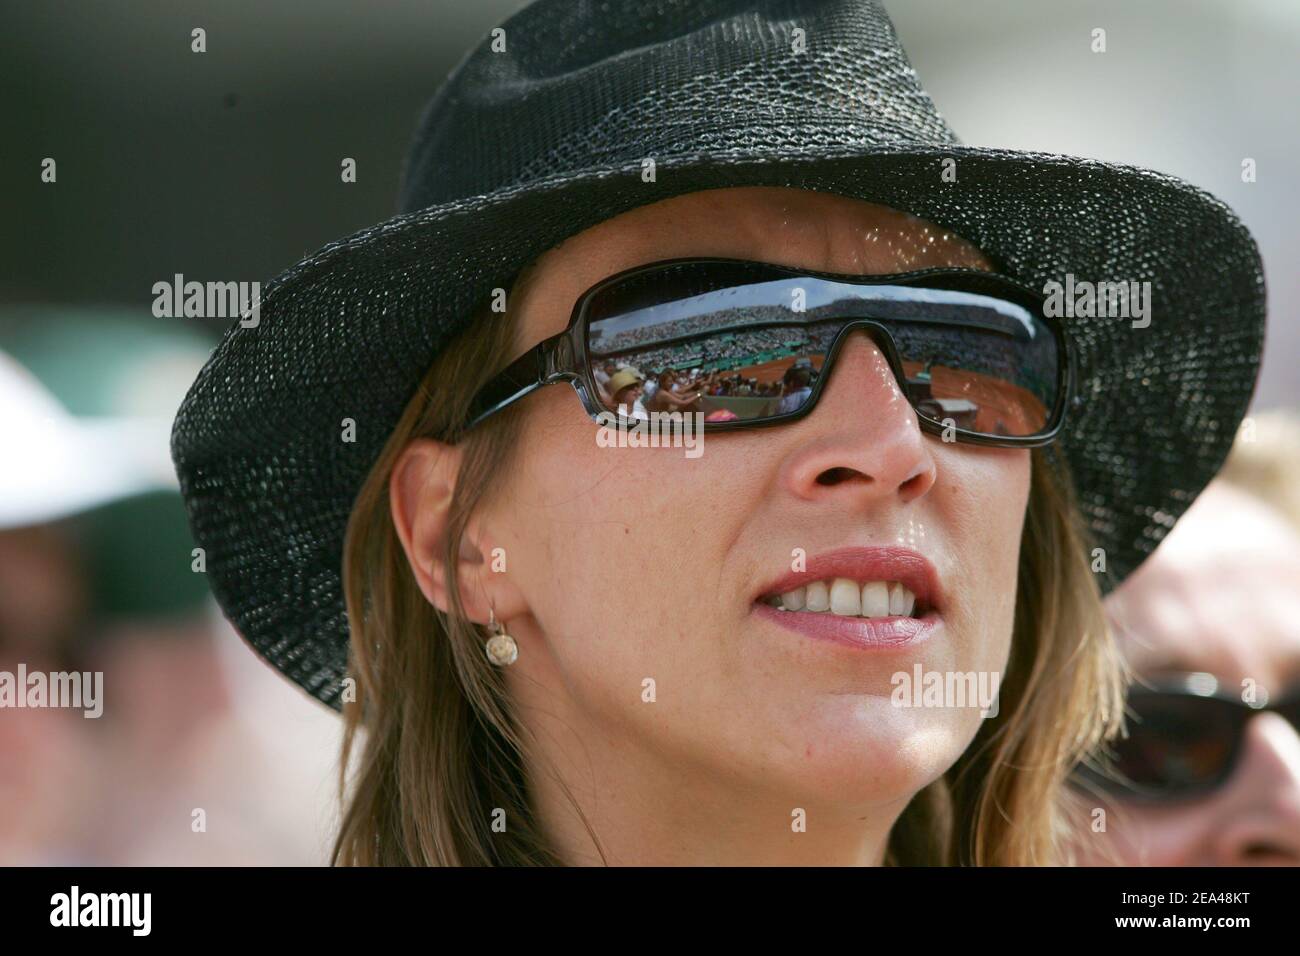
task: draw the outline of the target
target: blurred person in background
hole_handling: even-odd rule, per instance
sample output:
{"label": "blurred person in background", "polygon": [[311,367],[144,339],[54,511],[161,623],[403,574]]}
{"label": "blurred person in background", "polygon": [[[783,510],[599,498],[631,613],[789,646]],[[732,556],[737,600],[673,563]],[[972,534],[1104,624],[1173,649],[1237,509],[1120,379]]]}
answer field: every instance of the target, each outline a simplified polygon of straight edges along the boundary
{"label": "blurred person in background", "polygon": [[103,674],[99,716],[89,718],[80,707],[0,706],[0,864],[214,864],[318,862],[321,857],[310,815],[290,815],[273,792],[293,787],[292,766],[273,761],[237,715],[226,626],[211,603],[205,575],[194,570],[196,557],[168,455],[170,416],[208,349],[201,338],[140,323],[116,312],[71,313],[36,310],[7,314],[0,323],[0,390],[6,462],[0,473],[0,672]]}
{"label": "blurred person in background", "polygon": [[1113,767],[1081,768],[1078,781],[1084,793],[1102,798],[1106,830],[1082,829],[1083,862],[1095,864],[1150,865],[1300,865],[1300,479],[1300,419],[1276,412],[1246,423],[1220,478],[1205,491],[1150,560],[1107,600],[1107,609],[1137,679],[1129,695],[1127,737],[1112,745]]}

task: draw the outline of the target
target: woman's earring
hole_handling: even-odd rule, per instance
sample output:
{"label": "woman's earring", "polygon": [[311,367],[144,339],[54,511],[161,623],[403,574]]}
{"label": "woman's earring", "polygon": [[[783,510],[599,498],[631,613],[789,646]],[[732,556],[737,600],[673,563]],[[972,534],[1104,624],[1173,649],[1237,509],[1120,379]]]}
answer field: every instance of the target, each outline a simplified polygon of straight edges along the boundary
{"label": "woman's earring", "polygon": [[490,616],[489,627],[494,633],[488,640],[486,644],[486,653],[490,662],[498,666],[507,666],[515,662],[518,656],[518,648],[516,642],[495,619],[494,609],[490,609]]}

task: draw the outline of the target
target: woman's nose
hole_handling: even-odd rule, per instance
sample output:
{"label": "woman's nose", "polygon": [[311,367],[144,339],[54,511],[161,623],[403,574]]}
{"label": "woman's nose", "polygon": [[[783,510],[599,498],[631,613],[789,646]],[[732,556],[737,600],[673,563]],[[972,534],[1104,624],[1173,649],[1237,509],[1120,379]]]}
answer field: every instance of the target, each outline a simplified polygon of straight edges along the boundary
{"label": "woman's nose", "polygon": [[795,426],[799,431],[799,441],[794,444],[783,469],[783,484],[798,497],[815,500],[849,494],[866,499],[892,499],[904,504],[923,496],[936,481],[936,465],[913,410],[903,394],[882,351],[865,331],[856,331],[843,344],[823,385],[817,406]]}
{"label": "woman's nose", "polygon": [[1250,865],[1255,864],[1300,865],[1300,738],[1294,726],[1276,713],[1261,713],[1249,721],[1242,745],[1243,752],[1231,782],[1232,805],[1224,810],[1225,822],[1215,842],[1215,865]]}

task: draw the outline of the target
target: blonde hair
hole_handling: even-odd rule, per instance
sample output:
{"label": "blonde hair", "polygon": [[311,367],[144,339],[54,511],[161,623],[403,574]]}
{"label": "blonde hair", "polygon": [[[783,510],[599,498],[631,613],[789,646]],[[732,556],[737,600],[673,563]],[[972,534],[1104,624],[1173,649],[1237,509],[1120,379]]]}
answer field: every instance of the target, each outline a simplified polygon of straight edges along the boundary
{"label": "blonde hair", "polygon": [[[493,477],[507,472],[525,403],[505,409],[462,438],[456,434],[470,398],[511,355],[512,327],[507,317],[484,311],[433,363],[382,451],[354,505],[345,543],[344,580],[352,638],[350,671],[358,683],[357,701],[345,705],[345,730],[340,775],[344,812],[332,859],[338,865],[560,865],[531,806],[522,756],[525,746],[499,671],[489,664],[482,650],[485,635],[465,618],[458,599],[454,560],[470,515],[494,491]],[[1079,759],[1119,730],[1126,679],[1103,615],[1098,587],[1087,562],[1086,540],[1065,472],[1036,450],[1022,545],[1012,647],[995,717],[987,719],[955,766],[913,799],[891,831],[885,863],[909,865],[1030,865],[1068,862],[1068,831],[1081,825],[1063,781]],[[452,612],[443,614],[428,603],[415,583],[390,518],[388,489],[391,470],[406,444],[421,436],[458,441],[464,454],[450,509],[444,556]],[[511,821],[507,832],[491,832],[491,813],[500,807]],[[527,272],[510,292],[516,302],[531,276]],[[349,796],[348,775],[354,757],[358,760]]]}

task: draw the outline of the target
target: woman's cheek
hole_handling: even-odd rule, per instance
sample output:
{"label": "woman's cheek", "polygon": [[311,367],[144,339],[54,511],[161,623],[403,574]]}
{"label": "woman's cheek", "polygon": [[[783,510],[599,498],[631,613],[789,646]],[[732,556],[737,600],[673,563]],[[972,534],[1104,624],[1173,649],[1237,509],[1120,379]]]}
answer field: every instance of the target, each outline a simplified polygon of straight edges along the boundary
{"label": "woman's cheek", "polygon": [[1020,549],[1030,482],[1030,453],[1025,450],[962,449],[947,449],[939,468],[942,478],[937,491],[944,523],[962,587],[965,625],[982,635],[981,644],[999,659],[1006,657],[1014,616]]}
{"label": "woman's cheek", "polygon": [[[679,470],[697,464],[677,458],[671,449],[601,448],[595,444],[594,429],[585,419],[561,436],[552,431],[549,446],[525,455],[508,494],[518,521],[527,519],[528,539],[520,542],[521,578],[561,669],[597,678],[604,674],[617,681],[662,656],[653,635],[669,636],[682,630],[676,615],[697,598],[691,586],[699,577],[687,566],[695,557],[692,538],[682,527],[694,511],[699,492],[684,486]],[[665,601],[664,596],[674,594],[682,600]]]}

